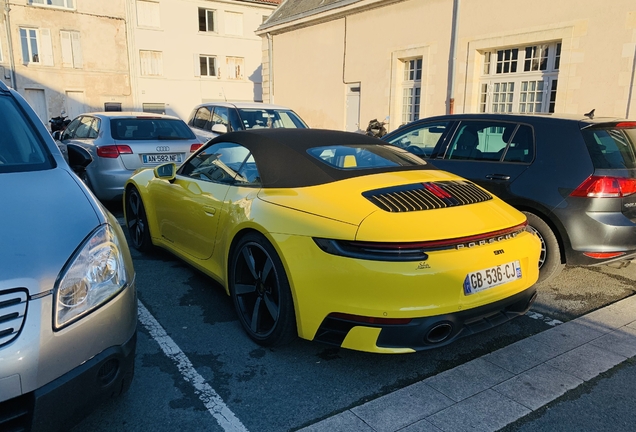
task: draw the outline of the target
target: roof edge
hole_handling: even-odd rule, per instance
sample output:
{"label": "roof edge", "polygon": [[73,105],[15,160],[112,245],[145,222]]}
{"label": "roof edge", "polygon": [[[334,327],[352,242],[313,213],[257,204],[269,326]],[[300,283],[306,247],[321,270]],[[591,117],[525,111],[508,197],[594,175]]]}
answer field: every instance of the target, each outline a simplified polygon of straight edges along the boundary
{"label": "roof edge", "polygon": [[[256,35],[261,36],[267,33],[283,33],[287,31],[337,19],[347,15],[406,1],[407,0],[343,0],[343,1],[331,4],[304,12],[270,23],[267,21],[260,26],[256,31]],[[282,7],[288,0],[284,0],[280,7]]]}

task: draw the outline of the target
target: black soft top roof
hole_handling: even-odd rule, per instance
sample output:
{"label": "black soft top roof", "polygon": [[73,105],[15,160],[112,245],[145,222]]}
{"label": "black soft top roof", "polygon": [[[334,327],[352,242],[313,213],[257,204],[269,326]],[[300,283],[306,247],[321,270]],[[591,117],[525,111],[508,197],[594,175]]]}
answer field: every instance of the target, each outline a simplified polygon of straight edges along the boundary
{"label": "black soft top roof", "polygon": [[[407,152],[376,138],[357,133],[315,129],[279,129],[256,129],[232,132],[221,135],[211,140],[210,144],[230,142],[239,144],[250,150],[256,162],[263,188],[291,188],[317,185],[360,176],[385,172],[430,169],[435,168]],[[413,166],[403,166],[350,169],[339,169],[331,166],[310,155],[307,150],[312,148],[338,145],[378,145],[376,153],[387,152],[397,152],[406,154],[413,162]]]}

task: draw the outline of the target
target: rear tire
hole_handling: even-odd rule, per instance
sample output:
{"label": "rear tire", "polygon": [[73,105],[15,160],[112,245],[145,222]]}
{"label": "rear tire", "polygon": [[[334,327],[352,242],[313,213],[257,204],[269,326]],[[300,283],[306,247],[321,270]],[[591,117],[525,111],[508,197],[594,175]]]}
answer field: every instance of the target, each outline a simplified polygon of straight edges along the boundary
{"label": "rear tire", "polygon": [[241,238],[233,251],[230,262],[229,275],[229,289],[240,321],[244,329],[251,339],[262,346],[279,346],[289,343],[297,337],[297,332],[294,305],[288,280],[282,263],[273,246],[261,234],[251,233]]}
{"label": "rear tire", "polygon": [[559,242],[550,226],[541,218],[533,213],[524,211],[528,221],[529,228],[535,232],[541,241],[541,253],[539,261],[539,277],[537,284],[550,282],[560,274],[565,265],[561,261],[561,252]]}
{"label": "rear tire", "polygon": [[126,198],[125,208],[126,224],[131,242],[134,248],[142,252],[149,252],[153,247],[149,230],[145,209],[139,193],[134,187],[129,189]]}

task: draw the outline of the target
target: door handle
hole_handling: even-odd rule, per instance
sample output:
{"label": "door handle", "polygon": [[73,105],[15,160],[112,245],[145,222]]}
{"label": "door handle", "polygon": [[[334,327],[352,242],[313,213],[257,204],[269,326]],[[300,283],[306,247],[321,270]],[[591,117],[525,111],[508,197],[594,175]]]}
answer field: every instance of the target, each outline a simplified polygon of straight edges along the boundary
{"label": "door handle", "polygon": [[206,214],[210,216],[214,216],[216,211],[216,209],[215,207],[207,206],[203,206],[203,209]]}
{"label": "door handle", "polygon": [[510,179],[510,177],[509,175],[499,174],[489,174],[485,176],[485,177],[490,180],[502,180],[506,181]]}

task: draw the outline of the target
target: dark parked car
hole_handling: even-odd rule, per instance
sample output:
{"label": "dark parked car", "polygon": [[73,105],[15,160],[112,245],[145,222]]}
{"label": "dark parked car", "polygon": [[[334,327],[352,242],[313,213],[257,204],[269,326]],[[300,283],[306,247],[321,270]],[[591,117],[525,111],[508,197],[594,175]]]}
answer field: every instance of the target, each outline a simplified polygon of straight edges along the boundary
{"label": "dark parked car", "polygon": [[387,141],[423,157],[441,169],[452,172],[475,182],[525,213],[529,223],[539,234],[543,243],[539,282],[546,282],[558,275],[564,265],[595,265],[612,263],[618,266],[627,265],[636,254],[636,122],[611,118],[596,118],[591,114],[581,117],[546,115],[481,114],[447,115],[423,119],[404,126],[382,138]]}

